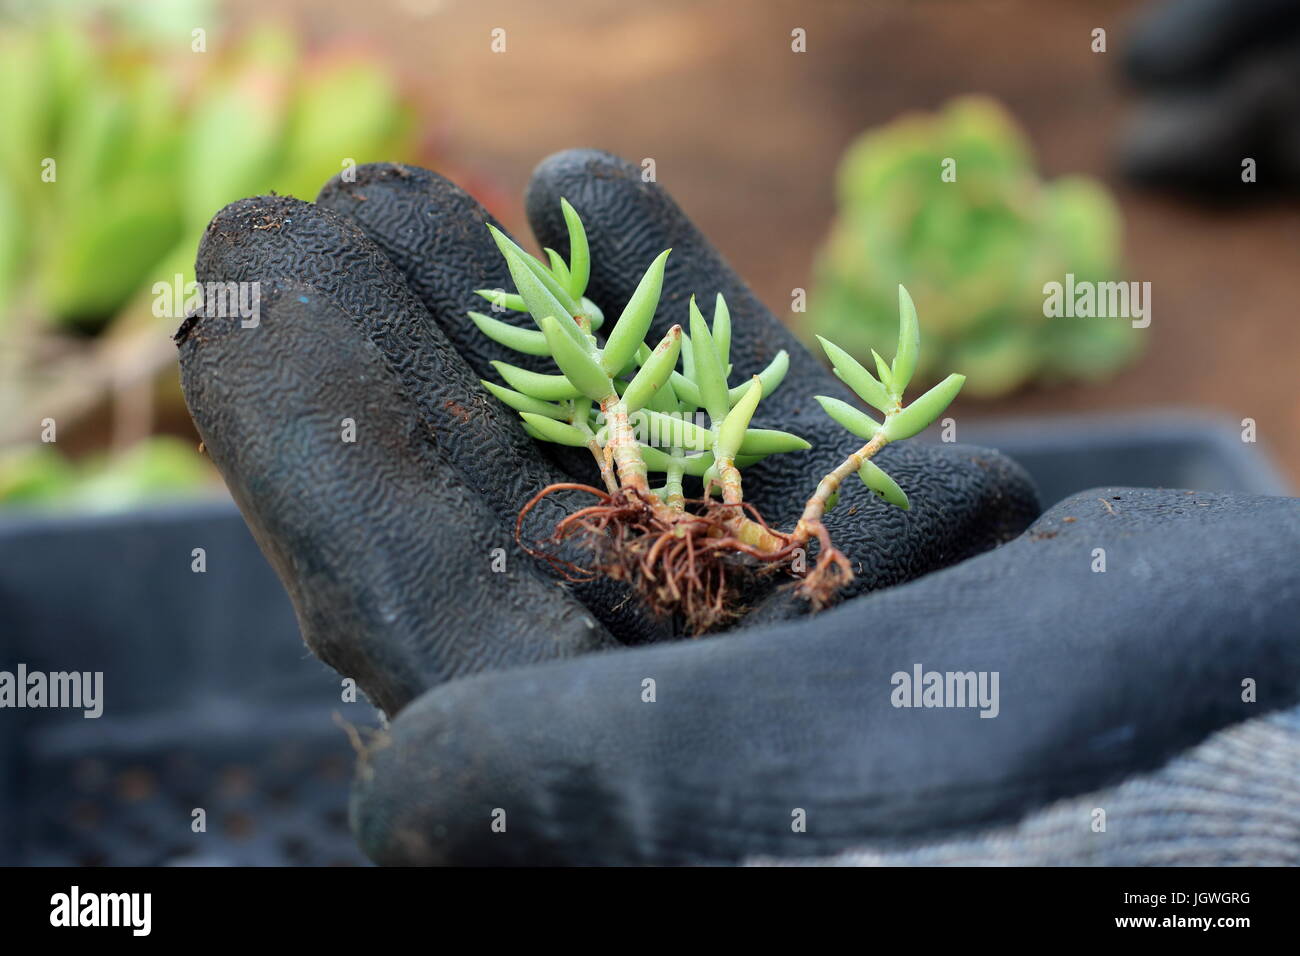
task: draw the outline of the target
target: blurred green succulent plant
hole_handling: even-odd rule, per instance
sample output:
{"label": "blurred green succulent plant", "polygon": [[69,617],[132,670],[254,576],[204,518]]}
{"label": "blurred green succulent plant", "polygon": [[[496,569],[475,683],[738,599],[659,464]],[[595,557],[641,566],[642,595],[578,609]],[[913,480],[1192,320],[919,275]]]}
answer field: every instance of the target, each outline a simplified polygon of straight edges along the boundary
{"label": "blurred green succulent plant", "polygon": [[188,34],[178,51],[117,31],[107,41],[74,20],[53,20],[44,25],[0,27],[0,245],[0,324],[14,307],[61,326],[96,332],[136,295],[179,274],[192,281],[193,250],[212,211],[243,196],[273,191],[309,197],[350,158],[356,162],[412,158],[413,111],[399,96],[386,68],[356,56],[302,59],[290,32],[274,27],[260,28],[235,47],[190,53]]}
{"label": "blurred green succulent plant", "polygon": [[0,450],[0,506],[103,512],[175,498],[192,497],[199,486],[215,486],[213,471],[188,442],[171,436],[157,436],[137,443],[124,453],[116,456],[96,455],[74,464],[48,443]]}
{"label": "blurred green succulent plant", "polygon": [[[894,324],[895,289],[906,284],[927,321],[928,348],[916,371],[918,381],[934,382],[945,368],[960,367],[970,376],[972,394],[995,397],[1029,383],[1104,379],[1136,355],[1140,337],[1124,319],[1045,318],[1043,285],[1073,273],[1077,280],[1105,281],[1117,278],[1121,225],[1117,206],[1102,185],[1073,175],[1045,183],[1036,175],[1030,145],[1005,110],[991,99],[971,97],[954,100],[939,114],[908,116],[861,136],[844,154],[838,174],[838,213],[818,259],[806,331],[829,337],[863,360]],[[955,163],[955,177],[941,175]]]}

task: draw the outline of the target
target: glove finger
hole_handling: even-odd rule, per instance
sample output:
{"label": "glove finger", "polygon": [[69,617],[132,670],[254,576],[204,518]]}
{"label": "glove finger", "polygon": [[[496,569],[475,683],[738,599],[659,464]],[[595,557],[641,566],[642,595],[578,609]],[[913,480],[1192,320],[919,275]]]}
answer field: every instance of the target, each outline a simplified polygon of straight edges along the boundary
{"label": "glove finger", "polygon": [[[1294,499],[1108,488],[1066,499],[1013,544],[905,586],[864,597],[810,621],[473,677],[437,688],[413,704],[392,727],[391,740],[370,754],[354,796],[353,823],[367,853],[384,863],[642,864],[735,862],[756,855],[802,857],[970,832],[1161,765],[1216,730],[1300,700],[1300,648],[1294,636],[1300,601],[1292,558],[1300,544],[1300,502]],[[1111,818],[1110,829],[1123,833],[1125,820]]]}
{"label": "glove finger", "polygon": [[[486,227],[490,224],[506,231],[475,198],[451,181],[427,169],[395,163],[376,163],[359,166],[348,180],[336,175],[322,187],[315,204],[345,216],[372,240],[395,267],[461,356],[478,377],[498,380],[490,361],[503,360],[539,371],[552,371],[550,359],[516,353],[485,337],[467,316],[469,310],[492,314],[490,303],[474,293],[481,288],[515,291],[505,261]],[[504,312],[496,316],[532,328],[532,320],[518,313]]]}
{"label": "glove finger", "polygon": [[[759,371],[783,348],[790,354],[789,371],[781,388],[760,404],[756,424],[783,428],[803,435],[814,446],[809,451],[773,456],[744,471],[746,497],[775,528],[792,529],[816,483],[863,443],[825,416],[813,396],[821,393],[857,404],[856,397],[765,308],[661,186],[642,181],[639,167],[597,150],[572,150],[552,155],[538,166],[527,189],[527,212],[538,241],[567,255],[567,232],[559,206],[561,196],[571,201],[586,223],[593,263],[588,295],[613,317],[632,294],[644,268],[663,249],[672,248],[654,328],[659,335],[685,318],[690,295],[709,305],[718,291],[725,295],[732,318],[733,383]],[[1022,468],[995,452],[962,446],[910,443],[888,446],[877,460],[904,488],[914,506],[908,514],[879,505],[853,478],[845,485],[845,496],[826,523],[836,544],[861,570],[848,594],[890,586],[996,546],[1021,532],[1040,512],[1034,485]]]}
{"label": "glove finger", "polygon": [[[490,395],[379,248],[353,223],[336,213],[296,199],[272,196],[243,200],[226,207],[211,222],[200,245],[196,269],[201,282],[304,280],[349,315],[380,353],[420,415],[430,441],[497,514],[503,526],[513,532],[520,507],[542,489],[569,478],[541,456],[536,445],[522,432],[516,415]],[[627,588],[606,578],[574,584],[574,593],[620,639],[632,643],[653,639],[665,630],[664,624],[651,619],[637,602],[627,600]],[[544,539],[562,517],[591,503],[590,496],[577,491],[549,495],[534,510],[522,530],[525,541]],[[550,547],[559,556],[577,564],[589,557],[573,541]]]}
{"label": "glove finger", "polygon": [[269,196],[242,200],[226,207],[212,220],[200,244],[196,266],[200,282],[250,282],[280,279],[304,281],[350,316],[380,352],[419,411],[439,451],[512,526],[519,505],[560,476],[543,461],[506,409],[491,397],[379,248],[351,222],[333,211],[289,197]]}
{"label": "glove finger", "polygon": [[[515,291],[508,268],[486,225],[491,224],[507,232],[472,195],[433,171],[391,162],[360,165],[346,180],[341,173],[325,184],[317,198],[317,205],[335,211],[355,223],[392,262],[433,319],[478,378],[498,383],[502,380],[490,362],[503,361],[535,371],[552,373],[556,370],[550,358],[522,355],[486,337],[467,315],[472,310],[531,329],[532,319],[518,312],[493,313],[491,305],[474,291],[482,289]],[[588,452],[544,443],[541,454],[566,475],[566,480],[598,484],[598,473]],[[528,499],[519,498],[516,509]]]}
{"label": "glove finger", "polygon": [[612,639],[585,609],[536,569],[477,491],[439,453],[428,429],[381,353],[354,320],[314,283],[264,278],[256,326],[244,328],[238,319],[193,316],[177,332],[184,394],[200,435],[258,542],[291,596],[305,641],[322,660],[356,682],[376,705],[392,716],[418,694],[455,676],[589,652],[612,644]]}
{"label": "glove finger", "polygon": [[853,395],[814,358],[754,295],[706,237],[657,183],[643,183],[640,168],[611,154],[596,150],[569,150],[549,156],[535,169],[526,192],[526,213],[539,243],[568,256],[568,239],[559,199],[568,198],[584,221],[592,256],[588,296],[600,306],[612,324],[653,258],[670,247],[660,302],[650,336],[652,341],[665,334],[673,324],[686,324],[690,296],[695,295],[706,315],[711,315],[715,295],[720,291],[727,300],[732,319],[731,359],[734,366],[731,382],[740,382],[763,369],[782,348],[790,354],[790,364],[785,384],[770,397],[765,397],[759,410],[796,428],[812,417],[814,392],[853,401]]}

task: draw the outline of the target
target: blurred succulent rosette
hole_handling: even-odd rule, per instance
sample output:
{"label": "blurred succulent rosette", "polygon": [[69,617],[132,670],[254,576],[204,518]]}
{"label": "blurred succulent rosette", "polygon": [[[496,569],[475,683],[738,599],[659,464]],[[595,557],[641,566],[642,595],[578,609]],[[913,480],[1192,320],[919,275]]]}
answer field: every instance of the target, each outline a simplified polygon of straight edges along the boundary
{"label": "blurred succulent rosette", "polygon": [[[0,8],[0,371],[0,501],[110,507],[154,500],[161,490],[216,484],[216,476],[196,450],[196,440],[174,441],[165,434],[191,435],[176,379],[173,333],[192,297],[195,249],[211,215],[231,201],[273,191],[312,200],[324,181],[354,165],[378,161],[429,162],[428,142],[419,141],[417,108],[396,73],[375,54],[359,48],[304,49],[292,25],[266,19],[238,32],[227,30],[213,5],[202,0],[66,0],[46,6],[20,3]],[[43,436],[46,421],[58,423],[58,444]]]}
{"label": "blurred succulent rosette", "polygon": [[1140,337],[1124,318],[1051,318],[1044,315],[1045,283],[1075,281],[1118,281],[1122,223],[1117,206],[1103,184],[1081,176],[1065,176],[1049,182],[1039,178],[1027,138],[1002,106],[986,97],[962,97],[935,114],[911,114],[861,135],[844,154],[837,173],[837,212],[829,235],[819,252],[805,332],[829,337],[853,354],[869,361],[871,343],[888,340],[897,322],[897,285],[905,284],[928,323],[917,381],[929,382],[954,369],[967,375],[970,394],[992,398],[1032,383],[1105,380],[1136,355]]}

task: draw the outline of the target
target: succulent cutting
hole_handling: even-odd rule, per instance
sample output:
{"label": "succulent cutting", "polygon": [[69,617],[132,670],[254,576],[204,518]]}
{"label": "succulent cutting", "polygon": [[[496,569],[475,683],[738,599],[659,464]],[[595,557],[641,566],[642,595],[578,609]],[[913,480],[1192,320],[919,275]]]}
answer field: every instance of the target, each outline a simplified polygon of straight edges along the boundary
{"label": "succulent cutting", "polygon": [[[560,200],[569,238],[569,259],[548,247],[544,264],[489,224],[517,291],[476,289],[497,313],[528,313],[535,329],[471,310],[470,318],[486,337],[522,355],[551,358],[555,372],[539,372],[502,361],[492,363],[504,383],[482,382],[493,395],[519,413],[524,429],[533,439],[589,450],[604,487],[563,483],[543,489],[520,512],[517,530],[540,499],[562,489],[582,489],[599,501],[566,517],[554,528],[554,540],[582,533],[598,559],[597,569],[565,568],[573,574],[603,574],[631,582],[654,611],[679,615],[691,633],[704,632],[734,617],[743,577],[780,564],[796,569],[808,543],[818,540],[817,561],[798,584],[798,592],[820,609],[853,577],[850,561],[835,548],[822,519],[837,499],[842,483],[855,473],[869,489],[894,506],[911,507],[904,490],[870,459],[886,444],[918,434],[941,414],[962,387],[964,376],[952,374],[908,406],[902,397],[917,367],[920,339],[916,310],[906,290],[899,286],[900,335],[892,364],[875,352],[876,375],[827,339],[821,343],[838,377],[883,418],[879,422],[858,408],[828,396],[816,397],[829,416],[865,442],[813,488],[796,527],[787,533],[771,528],[745,499],[742,470],[771,455],[798,453],[811,447],[804,438],[787,431],[753,426],[758,405],[782,384],[790,358],[781,350],[759,374],[731,385],[731,316],[723,295],[716,295],[709,320],[693,296],[684,319],[653,344],[646,340],[658,307],[669,249],[648,265],[629,301],[603,337],[604,312],[585,295],[591,272],[590,249],[582,220],[570,203]],[[700,479],[702,496],[688,499],[683,484],[687,477]]]}

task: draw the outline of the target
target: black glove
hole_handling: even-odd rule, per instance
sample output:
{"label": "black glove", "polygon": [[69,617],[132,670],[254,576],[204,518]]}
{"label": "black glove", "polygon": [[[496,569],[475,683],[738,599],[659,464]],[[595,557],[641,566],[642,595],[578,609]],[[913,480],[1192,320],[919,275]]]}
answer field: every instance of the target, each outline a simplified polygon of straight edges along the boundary
{"label": "black glove", "polygon": [[[814,618],[722,636],[484,674],[434,689],[406,709],[393,724],[391,742],[371,753],[355,795],[354,826],[372,858],[392,863],[712,863],[762,856],[807,858],[852,848],[886,850],[959,841],[1071,795],[1089,793],[1157,767],[1217,729],[1300,701],[1300,507],[1295,499],[1104,488],[1060,502],[1014,543],[911,583],[854,600]],[[1144,803],[1118,797],[1099,806],[1111,813],[1104,832],[1093,832],[1096,806],[1079,805],[1074,822],[1081,863],[1089,852],[1129,864],[1152,858]],[[1201,810],[1219,823],[1211,833],[1187,824],[1187,845],[1166,847],[1170,856],[1194,857],[1216,843],[1233,849],[1287,834],[1277,820],[1188,803],[1185,789],[1163,808],[1170,814]],[[900,707],[898,674],[917,669],[977,676],[966,707]],[[642,699],[645,680],[654,680],[655,702]],[[1294,781],[1297,770],[1276,767],[1274,775]],[[1217,793],[1232,795],[1233,781],[1222,779]],[[1106,571],[1092,570],[1103,548]],[[504,810],[506,832],[491,826]]]}
{"label": "black glove", "polygon": [[[536,447],[477,382],[496,353],[464,317],[476,288],[510,287],[476,202],[432,173],[381,165],[327,185],[316,206],[274,196],[232,204],[213,221],[199,253],[200,280],[262,282],[261,324],[250,330],[229,319],[189,318],[178,334],[186,397],[212,457],[293,599],[308,644],[397,720],[363,763],[354,821],[367,851],[379,861],[731,861],[756,852],[808,856],[894,833],[931,833],[1013,813],[1146,764],[1244,713],[1236,686],[1191,700],[1191,715],[1159,695],[1180,665],[1139,640],[1166,599],[1132,575],[1170,558],[1221,574],[1225,540],[1208,523],[1234,524],[1233,548],[1280,540],[1276,529],[1295,514],[1278,502],[1264,529],[1218,498],[1176,499],[1185,516],[1174,538],[1130,546],[1141,561],[1089,578],[1089,550],[1135,530],[1107,510],[1093,545],[1089,514],[1067,530],[1082,552],[1047,561],[1064,546],[1028,540],[904,588],[858,599],[827,615],[694,641],[596,656],[585,652],[665,636],[610,583],[563,589],[512,541],[518,506],[555,479],[591,480],[590,466]],[[755,467],[746,489],[774,525],[788,528],[810,485],[856,443],[815,414],[812,393],[848,396],[760,306],[658,187],[642,183],[635,169],[603,153],[567,153],[543,163],[530,189],[529,210],[542,244],[566,251],[551,209],[564,194],[588,222],[594,269],[589,295],[608,312],[621,306],[652,253],[673,246],[657,330],[677,321],[690,293],[724,292],[732,306],[737,374],[758,370],[782,346],[791,351],[791,372],[772,404],[815,448]],[[1037,510],[1024,473],[995,453],[911,442],[882,451],[882,462],[908,492],[914,509],[903,514],[852,488],[831,517],[835,542],[855,561],[860,590],[882,589],[963,559],[1016,535]],[[916,663],[938,670],[1001,670],[1015,695],[991,721],[967,711],[892,709],[889,676]],[[1272,654],[1260,682],[1294,680],[1295,662],[1277,642],[1282,617],[1264,615],[1236,640],[1237,658],[1190,658],[1203,690]],[[1185,650],[1232,613],[1219,584],[1169,608],[1155,631]],[[1277,582],[1237,552],[1228,594]],[[576,499],[551,502],[525,532],[538,538]],[[1079,656],[1092,650],[1124,656],[1090,674]],[[765,620],[801,610],[781,592],[765,610]],[[1126,695],[1123,681],[1152,682],[1153,697]],[[1111,614],[1087,601],[1090,586],[1118,604]],[[493,548],[506,554],[506,573],[493,573]],[[355,422],[356,442],[341,440],[344,418]],[[1295,593],[1272,607],[1294,615]]]}

